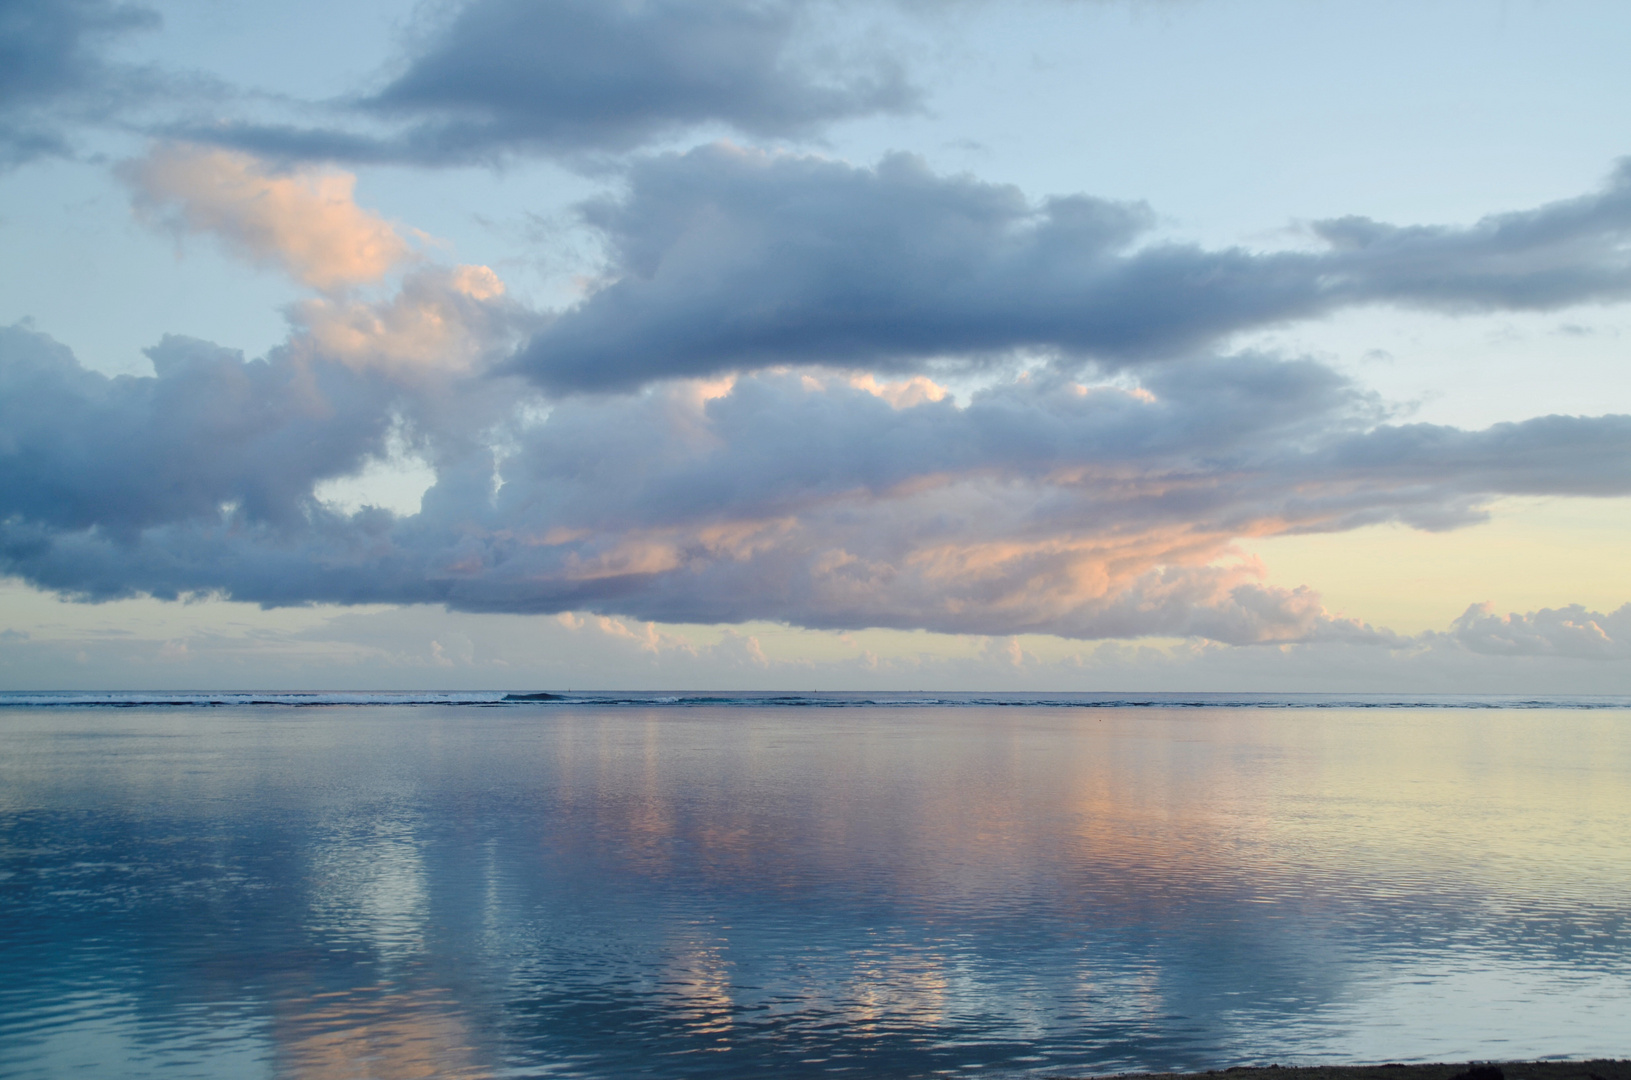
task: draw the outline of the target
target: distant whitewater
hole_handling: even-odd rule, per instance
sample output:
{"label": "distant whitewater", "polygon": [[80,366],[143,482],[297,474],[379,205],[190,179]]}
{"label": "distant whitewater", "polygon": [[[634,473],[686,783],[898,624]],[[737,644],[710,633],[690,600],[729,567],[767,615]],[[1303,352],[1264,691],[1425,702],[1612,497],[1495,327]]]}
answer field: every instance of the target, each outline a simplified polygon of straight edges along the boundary
{"label": "distant whitewater", "polygon": [[61,692],[0,692],[0,707],[134,708],[434,706],[528,709],[571,707],[639,708],[1026,708],[1049,707],[1068,708],[1453,709],[1631,709],[1631,695],[1382,695],[1378,694],[1128,693],[829,692],[519,691],[445,692]]}

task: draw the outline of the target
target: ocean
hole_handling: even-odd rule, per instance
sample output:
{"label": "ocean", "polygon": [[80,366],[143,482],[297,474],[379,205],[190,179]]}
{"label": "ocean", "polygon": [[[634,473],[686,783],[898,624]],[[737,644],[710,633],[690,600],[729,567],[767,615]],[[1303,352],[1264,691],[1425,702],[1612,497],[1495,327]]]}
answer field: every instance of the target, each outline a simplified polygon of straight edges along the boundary
{"label": "ocean", "polygon": [[160,1077],[1051,1077],[1240,1065],[1631,1056],[1631,698],[1382,697],[1301,695],[593,694],[0,694],[0,1075]]}

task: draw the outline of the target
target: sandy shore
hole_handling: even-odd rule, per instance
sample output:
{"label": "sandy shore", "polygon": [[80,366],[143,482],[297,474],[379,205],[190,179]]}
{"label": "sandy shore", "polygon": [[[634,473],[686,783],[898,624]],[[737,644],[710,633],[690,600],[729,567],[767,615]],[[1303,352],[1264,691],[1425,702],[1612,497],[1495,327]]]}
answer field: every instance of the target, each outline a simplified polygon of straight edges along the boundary
{"label": "sandy shore", "polygon": [[1567,1061],[1411,1064],[1407,1065],[1290,1067],[1274,1065],[1262,1067],[1240,1067],[1195,1074],[1118,1074],[1113,1078],[1103,1077],[1096,1080],[1193,1080],[1197,1077],[1214,1077],[1225,1080],[1631,1080],[1631,1060],[1593,1060],[1589,1061]]}

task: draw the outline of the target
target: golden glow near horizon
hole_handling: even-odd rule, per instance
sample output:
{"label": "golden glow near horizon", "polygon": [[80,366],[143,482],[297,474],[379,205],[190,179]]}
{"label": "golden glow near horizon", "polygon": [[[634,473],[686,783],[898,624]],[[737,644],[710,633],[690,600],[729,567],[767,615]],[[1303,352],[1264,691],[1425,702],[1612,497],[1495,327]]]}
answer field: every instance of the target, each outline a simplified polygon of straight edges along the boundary
{"label": "golden glow near horizon", "polygon": [[1317,590],[1329,611],[1407,634],[1444,629],[1474,603],[1492,602],[1500,614],[1577,604],[1606,614],[1631,601],[1631,561],[1626,558],[1627,537],[1631,537],[1631,499],[1515,498],[1495,502],[1487,523],[1444,532],[1428,532],[1397,524],[1378,525],[1340,534],[1316,534],[1240,540],[1237,547],[1264,560],[1271,583],[1289,587],[1306,583]]}

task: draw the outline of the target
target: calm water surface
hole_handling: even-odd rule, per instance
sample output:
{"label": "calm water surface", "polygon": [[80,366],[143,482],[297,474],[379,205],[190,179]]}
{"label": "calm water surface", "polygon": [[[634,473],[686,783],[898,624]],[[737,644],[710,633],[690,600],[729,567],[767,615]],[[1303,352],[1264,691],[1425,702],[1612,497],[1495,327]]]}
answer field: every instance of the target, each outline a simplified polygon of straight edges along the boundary
{"label": "calm water surface", "polygon": [[610,705],[0,708],[0,1075],[11,1077],[646,1077],[1052,1075],[1241,1064],[1631,1055],[1631,709],[930,708]]}

